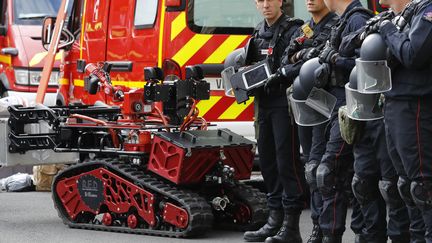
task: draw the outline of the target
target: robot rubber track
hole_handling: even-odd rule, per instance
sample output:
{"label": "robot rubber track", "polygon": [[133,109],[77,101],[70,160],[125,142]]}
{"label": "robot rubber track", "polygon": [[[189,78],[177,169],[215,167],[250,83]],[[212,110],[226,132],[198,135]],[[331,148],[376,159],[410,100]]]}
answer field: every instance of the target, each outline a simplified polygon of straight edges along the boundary
{"label": "robot rubber track", "polygon": [[[65,224],[72,228],[118,232],[140,234],[170,237],[188,237],[201,235],[208,231],[212,226],[213,220],[213,214],[210,206],[205,200],[197,194],[178,189],[169,184],[158,179],[154,176],[143,172],[134,166],[118,162],[108,159],[90,161],[71,166],[58,174],[54,179],[52,188],[54,205],[57,211],[59,216]],[[140,220],[136,228],[131,228],[120,222],[111,226],[104,225],[100,220],[96,219],[96,215],[87,213],[82,214],[74,220],[68,215],[56,188],[59,183],[69,178],[81,175],[99,169],[104,169],[114,174],[155,195],[155,202],[165,200],[178,206],[186,210],[188,215],[188,226],[182,229],[168,224],[162,220],[162,214],[156,215],[162,210],[155,210],[156,217],[158,218],[158,223],[153,227]],[[85,203],[81,201],[78,203]]]}

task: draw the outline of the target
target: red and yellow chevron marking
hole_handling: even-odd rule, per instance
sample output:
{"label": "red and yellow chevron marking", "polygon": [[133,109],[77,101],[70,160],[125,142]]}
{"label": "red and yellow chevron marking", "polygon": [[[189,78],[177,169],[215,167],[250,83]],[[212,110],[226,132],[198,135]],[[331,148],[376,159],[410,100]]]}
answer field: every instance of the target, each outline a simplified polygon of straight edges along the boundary
{"label": "red and yellow chevron marking", "polygon": [[169,47],[166,55],[178,63],[181,68],[187,65],[203,63],[208,64],[218,64],[223,63],[227,55],[236,49],[239,48],[245,44],[249,36],[247,35],[224,35],[202,34],[193,33],[187,26],[186,19],[186,13],[181,11],[178,15],[172,18],[170,31],[169,34]]}
{"label": "red and yellow chevron marking", "polygon": [[[187,26],[185,12],[180,12],[179,14],[167,19],[168,24],[170,20],[171,27],[167,37],[169,43],[169,47],[165,52],[167,58],[171,57],[171,59],[178,63],[181,68],[187,65],[199,64],[201,63],[208,64],[218,64],[223,63],[228,54],[237,49],[245,45],[248,39],[249,35],[224,35],[198,34],[191,31]],[[200,111],[200,115],[209,121],[253,121],[253,98],[244,104],[237,104],[234,98],[224,96],[223,91],[212,91],[210,99],[201,101],[197,104]]]}
{"label": "red and yellow chevron marking", "polygon": [[207,121],[253,121],[253,97],[244,104],[237,104],[234,98],[224,96],[223,91],[213,91],[211,96],[209,100],[200,101],[197,105],[200,111],[200,116],[204,117]]}

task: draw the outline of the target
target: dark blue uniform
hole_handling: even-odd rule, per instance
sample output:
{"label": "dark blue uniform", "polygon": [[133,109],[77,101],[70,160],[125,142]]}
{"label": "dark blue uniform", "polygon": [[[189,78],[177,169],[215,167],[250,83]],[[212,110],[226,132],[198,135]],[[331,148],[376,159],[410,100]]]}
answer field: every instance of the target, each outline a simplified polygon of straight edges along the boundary
{"label": "dark blue uniform", "polygon": [[[385,135],[384,124],[382,120],[366,121],[362,138],[353,146],[354,156],[354,171],[355,173],[352,184],[354,194],[361,206],[362,213],[365,221],[365,226],[362,231],[363,238],[368,242],[387,242],[387,235],[394,241],[401,242],[409,242],[409,220],[407,210],[402,200],[397,192],[397,182],[398,174],[393,166],[387,149],[387,145]],[[386,202],[389,209],[389,220],[387,226]],[[386,201],[381,196],[379,188],[380,188]]]}
{"label": "dark blue uniform", "polygon": [[[397,184],[398,176],[404,174],[403,168],[396,171],[389,156],[385,136],[385,132],[383,120],[366,121],[362,130],[363,135],[360,140],[355,143],[353,148],[354,156],[354,169],[355,175],[353,179],[352,186],[353,191],[356,198],[361,205],[361,209],[365,222],[365,226],[362,230],[362,235],[365,240],[369,242],[387,242],[387,235],[394,241],[401,242],[409,242],[409,221],[407,209],[397,190]],[[351,34],[342,40],[340,52],[345,55],[352,56],[357,55],[361,42],[358,41],[360,35],[364,33],[365,28],[361,28],[356,32]],[[384,12],[380,14],[381,18],[384,16],[390,18],[395,16],[392,12]],[[389,210],[389,220],[387,225],[386,205]]]}
{"label": "dark blue uniform", "polygon": [[[260,165],[267,191],[268,207],[275,210],[284,209],[286,213],[299,214],[304,207],[304,192],[303,168],[299,156],[299,146],[296,129],[298,129],[292,123],[291,118],[288,112],[288,105],[285,93],[286,88],[290,86],[293,81],[287,80],[284,82],[279,82],[265,89],[260,89],[255,92],[259,102],[258,123],[259,129],[258,144]],[[254,41],[255,48],[259,55],[269,49],[270,43],[275,33],[280,35],[274,45],[271,59],[272,71],[274,72],[280,67],[281,57],[295,31],[300,27],[301,23],[290,24],[286,30],[279,31],[281,21],[285,20],[286,16],[282,16],[272,27],[268,27],[265,21],[261,26],[255,36]]]}
{"label": "dark blue uniform", "polygon": [[[349,79],[349,74],[355,63],[354,58],[348,57],[339,57],[332,66],[333,72],[332,84],[327,88],[329,92],[336,96],[338,100],[334,111],[331,117],[329,125],[329,137],[326,146],[326,150],[324,155],[317,170],[317,178],[318,186],[323,198],[323,206],[319,222],[322,230],[325,237],[332,239],[330,242],[340,242],[342,234],[345,230],[345,224],[347,209],[349,202],[348,191],[350,191],[350,185],[353,173],[352,170],[353,163],[352,148],[341,139],[338,117],[338,108],[345,104],[345,91],[343,86]],[[354,0],[347,8],[341,18],[340,23],[345,23],[345,26],[339,26],[340,31],[336,32],[338,36],[332,36],[332,38],[342,38],[364,26],[370,15],[362,11],[350,12],[357,8],[362,8],[360,1]],[[332,47],[339,51],[339,46]]]}
{"label": "dark blue uniform", "polygon": [[[319,215],[321,214],[322,206],[322,196],[317,188],[316,181],[316,169],[318,166],[325,151],[326,145],[326,129],[329,123],[325,123],[312,127],[298,126],[299,140],[302,148],[305,165],[306,180],[309,185],[310,193],[310,200],[311,216],[315,229],[314,227],[310,240],[314,239],[316,241],[320,241],[321,235],[321,231],[319,227]],[[309,27],[314,31],[312,38],[305,38],[301,27],[294,36],[289,47],[285,52],[282,60],[282,64],[289,79],[298,75],[302,64],[308,59],[305,57],[299,57],[302,58],[295,63],[290,60],[292,56],[305,51],[304,56],[310,48],[315,48],[317,51],[322,49],[330,36],[332,27],[337,23],[338,19],[337,15],[333,13],[329,13],[318,23],[314,23],[313,18],[308,23]]]}
{"label": "dark blue uniform", "polygon": [[407,178],[400,177],[398,184],[401,195],[410,207],[416,206],[421,210],[426,228],[425,238],[426,242],[432,242],[432,122],[432,57],[431,53],[432,43],[432,6],[429,0],[415,1],[416,6],[411,17],[407,19],[408,24],[400,30],[393,24],[388,22],[380,27],[380,33],[389,48],[391,53],[401,64],[392,69],[393,89],[386,94],[385,115],[386,133],[389,149],[393,162],[404,168]]}

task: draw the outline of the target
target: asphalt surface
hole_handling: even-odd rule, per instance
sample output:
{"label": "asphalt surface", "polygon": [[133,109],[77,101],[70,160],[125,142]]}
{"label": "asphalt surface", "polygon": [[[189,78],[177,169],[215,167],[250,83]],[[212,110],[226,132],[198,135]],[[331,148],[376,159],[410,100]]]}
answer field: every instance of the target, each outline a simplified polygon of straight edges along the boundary
{"label": "asphalt surface", "polygon": [[[205,238],[193,239],[178,239],[129,234],[104,232],[96,231],[73,229],[69,228],[63,224],[53,206],[50,193],[46,192],[28,192],[24,193],[0,193],[0,243],[66,243],[70,242],[87,243],[102,243],[114,242],[131,243],[135,242],[146,243],[190,243],[213,242],[211,243],[243,242],[242,237],[242,232],[238,232],[214,230],[208,232]],[[301,232],[305,242],[308,235],[312,228],[310,217],[310,211],[306,210],[301,217]],[[352,231],[348,228],[344,236],[344,243],[349,243],[354,242]]]}

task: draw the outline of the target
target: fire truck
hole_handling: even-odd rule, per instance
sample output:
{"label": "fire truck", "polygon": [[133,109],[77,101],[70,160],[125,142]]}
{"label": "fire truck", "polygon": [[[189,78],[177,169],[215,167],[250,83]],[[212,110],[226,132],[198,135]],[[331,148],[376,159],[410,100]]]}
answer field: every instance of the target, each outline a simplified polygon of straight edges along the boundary
{"label": "fire truck", "polygon": [[[253,138],[254,132],[252,124],[253,118],[253,99],[238,105],[233,98],[224,96],[223,85],[220,75],[222,64],[229,53],[244,46],[257,23],[262,20],[253,3],[242,0],[124,0],[74,0],[67,21],[67,28],[73,35],[73,44],[66,48],[59,82],[60,86],[57,98],[57,104],[62,105],[79,102],[92,104],[97,100],[106,100],[98,95],[88,95],[83,92],[84,81],[79,66],[85,66],[85,63],[107,61],[113,64],[112,76],[114,85],[121,85],[130,88],[143,87],[144,83],[142,73],[143,68],[147,66],[157,66],[162,68],[167,78],[185,78],[185,67],[189,65],[201,64],[207,79],[211,84],[211,96],[209,100],[199,102],[197,106],[205,119],[231,129],[249,138]],[[308,14],[303,2],[286,1],[286,12],[300,18],[307,18]],[[363,3],[376,11],[376,0],[368,3],[364,0]]]}
{"label": "fire truck", "polygon": [[[38,87],[43,65],[47,52],[42,47],[40,43],[41,25],[44,18],[48,16],[56,16],[61,0],[41,0],[37,1],[17,0],[2,0],[0,3],[1,18],[0,16],[0,96],[19,96],[34,101],[35,93]],[[56,93],[58,86],[60,55],[59,53],[56,57],[55,67],[50,77],[49,86],[45,103],[51,105],[55,104]]]}

